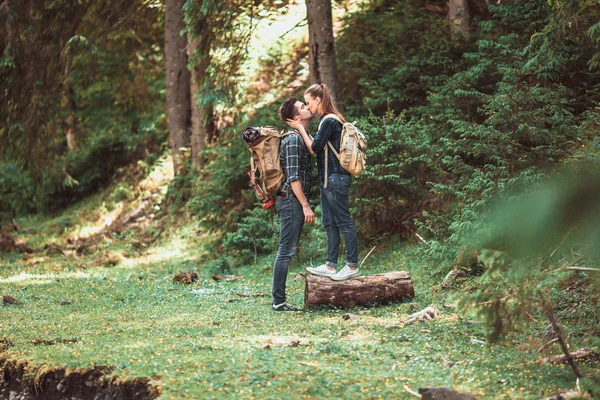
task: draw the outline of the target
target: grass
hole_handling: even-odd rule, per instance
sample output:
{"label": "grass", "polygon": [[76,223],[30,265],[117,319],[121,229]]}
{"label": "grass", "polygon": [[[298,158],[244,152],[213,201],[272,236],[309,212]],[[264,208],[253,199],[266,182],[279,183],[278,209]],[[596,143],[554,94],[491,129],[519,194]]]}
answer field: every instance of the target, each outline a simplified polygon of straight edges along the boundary
{"label": "grass", "polygon": [[[362,398],[366,399],[413,398],[404,390],[430,386],[444,386],[475,394],[477,398],[534,399],[554,395],[564,389],[576,389],[575,375],[567,365],[547,365],[542,358],[561,353],[557,346],[539,354],[536,350],[547,341],[537,335],[548,326],[542,314],[519,326],[514,334],[497,345],[480,345],[490,330],[478,318],[454,307],[465,289],[478,286],[476,276],[448,290],[439,287],[445,273],[414,256],[412,250],[396,243],[371,254],[362,273],[369,274],[401,269],[411,272],[417,297],[411,301],[370,308],[311,310],[298,315],[270,311],[270,296],[246,297],[241,295],[269,293],[274,255],[258,258],[255,263],[229,271],[219,270],[219,264],[202,261],[212,258],[191,222],[179,224],[148,248],[139,248],[136,231],[131,229],[96,244],[98,252],[78,256],[46,251],[27,258],[17,254],[0,254],[0,294],[16,297],[21,304],[0,306],[0,337],[12,343],[0,355],[13,360],[27,360],[40,368],[114,366],[113,374],[125,379],[150,378],[165,399],[198,398]],[[68,237],[97,231],[116,206],[110,202],[106,193],[79,203],[57,216],[31,216],[19,220],[20,237],[38,249],[48,242],[64,243]],[[581,291],[568,289],[583,285],[573,273],[569,278],[548,276],[548,281],[562,281],[559,292],[566,306],[557,313],[583,333],[598,317],[597,311],[585,304]],[[296,276],[322,252],[322,244],[311,243],[301,248],[300,260],[294,258],[288,278],[288,301],[296,306],[303,303],[304,282]],[[433,303],[442,311],[441,317],[420,325],[405,326],[402,321],[409,315]],[[193,269],[200,277],[193,285],[177,285],[171,280],[177,272]],[[569,339],[573,348],[595,345],[588,335],[575,334]],[[212,273],[233,273],[245,277],[235,282],[214,282]],[[584,375],[599,376],[598,361],[579,364]],[[349,311],[357,318],[345,321],[341,316]],[[160,180],[150,191],[163,193]]]}
{"label": "grass", "polygon": [[[404,326],[402,322],[407,315],[433,302],[441,307],[444,294],[430,290],[437,283],[426,265],[404,254],[405,249],[397,246],[371,257],[365,274],[404,268],[410,272],[415,283],[416,297],[415,301],[383,306],[350,310],[358,318],[346,322],[341,316],[349,310],[325,309],[296,314],[283,314],[270,311],[270,297],[240,297],[240,293],[248,294],[269,292],[273,257],[260,258],[259,263],[235,270],[244,280],[232,282],[214,282],[199,260],[200,249],[190,233],[181,237],[180,231],[158,246],[113,267],[90,266],[82,270],[82,260],[70,260],[61,256],[44,257],[43,261],[33,264],[16,255],[3,256],[0,277],[1,292],[19,298],[21,305],[1,307],[0,334],[14,344],[5,352],[9,358],[30,360],[34,363],[73,368],[107,365],[116,367],[115,374],[125,378],[148,377],[162,390],[162,398],[279,398],[283,395],[292,398],[410,398],[403,385],[415,390],[427,386],[446,386],[473,393],[479,398],[541,398],[575,386],[574,374],[567,366],[549,366],[541,361],[525,329],[501,344],[490,347],[472,343],[472,339],[485,340],[487,329],[480,321],[442,308],[442,317],[422,325]],[[295,259],[288,280],[289,301],[299,306],[303,300],[303,282],[294,279],[304,265]],[[199,282],[186,286],[174,284],[171,279],[178,271],[192,268],[200,274]],[[583,372],[598,365],[582,366]],[[540,319],[537,324],[540,329],[546,323]],[[60,300],[67,300],[72,304],[60,305]],[[128,247],[122,242],[120,252]],[[201,294],[192,293],[201,288]]]}

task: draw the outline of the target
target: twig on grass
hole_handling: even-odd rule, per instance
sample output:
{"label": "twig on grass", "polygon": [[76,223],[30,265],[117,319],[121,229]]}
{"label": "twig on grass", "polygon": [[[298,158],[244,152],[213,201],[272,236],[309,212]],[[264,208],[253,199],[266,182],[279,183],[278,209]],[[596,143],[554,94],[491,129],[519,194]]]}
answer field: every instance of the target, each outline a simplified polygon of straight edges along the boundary
{"label": "twig on grass", "polygon": [[366,260],[371,254],[374,250],[375,250],[376,246],[373,246],[373,247],[370,251],[364,258],[361,263],[360,266],[362,269],[362,266]]}
{"label": "twig on grass", "polygon": [[600,272],[600,269],[595,268],[581,267],[576,266],[572,266],[570,267],[566,267],[564,268],[568,270],[587,271],[596,272]]}
{"label": "twig on grass", "polygon": [[260,292],[247,294],[248,293],[240,293],[242,292],[236,294],[240,297],[270,297],[271,295],[267,293]]}
{"label": "twig on grass", "polygon": [[556,318],[551,303],[547,302],[541,290],[537,290],[542,303],[542,306],[547,316],[550,321],[555,333],[564,353],[566,361],[569,363],[577,377],[581,379],[582,375],[573,357],[569,351],[564,339],[564,335],[562,327]]}
{"label": "twig on grass", "polygon": [[422,397],[422,395],[409,388],[407,385],[404,385],[403,387],[405,391],[412,395],[413,395],[420,398]]}
{"label": "twig on grass", "polygon": [[541,348],[537,350],[538,353],[541,352],[552,345],[558,342],[558,338],[555,338],[542,346]]}

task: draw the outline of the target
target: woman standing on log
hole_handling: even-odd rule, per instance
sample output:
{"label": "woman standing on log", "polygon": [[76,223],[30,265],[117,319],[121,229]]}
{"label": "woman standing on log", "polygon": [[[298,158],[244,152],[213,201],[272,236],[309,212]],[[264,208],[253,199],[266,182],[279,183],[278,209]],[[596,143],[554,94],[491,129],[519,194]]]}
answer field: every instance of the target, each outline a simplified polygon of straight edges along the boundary
{"label": "woman standing on log", "polygon": [[[358,242],[356,230],[349,209],[349,193],[352,177],[340,164],[338,159],[328,146],[332,145],[339,154],[342,128],[342,124],[346,122],[343,116],[336,108],[328,87],[324,84],[314,84],[307,89],[304,94],[305,104],[313,114],[317,113],[321,116],[319,126],[314,139],[310,136],[299,122],[287,119],[288,124],[299,132],[310,152],[317,155],[317,161],[320,184],[320,194],[322,213],[322,222],[326,231],[327,243],[327,258],[326,263],[314,268],[310,267],[306,268],[311,274],[328,277],[334,280],[344,280],[360,275],[358,268]],[[346,246],[346,265],[338,272],[337,267],[340,245],[340,232],[343,234]]]}

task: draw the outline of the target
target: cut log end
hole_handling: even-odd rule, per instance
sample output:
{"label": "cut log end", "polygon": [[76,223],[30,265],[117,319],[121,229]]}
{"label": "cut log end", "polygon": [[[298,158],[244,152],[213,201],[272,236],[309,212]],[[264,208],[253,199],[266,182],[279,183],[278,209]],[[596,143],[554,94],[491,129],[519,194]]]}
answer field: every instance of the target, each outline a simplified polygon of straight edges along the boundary
{"label": "cut log end", "polygon": [[335,281],[327,277],[322,277],[309,274],[305,275],[305,295],[304,304],[305,308],[313,308],[325,305],[347,308],[362,305],[385,304],[402,300],[406,298],[414,298],[414,289],[411,277],[406,271],[393,271],[388,273],[357,277],[342,281]]}

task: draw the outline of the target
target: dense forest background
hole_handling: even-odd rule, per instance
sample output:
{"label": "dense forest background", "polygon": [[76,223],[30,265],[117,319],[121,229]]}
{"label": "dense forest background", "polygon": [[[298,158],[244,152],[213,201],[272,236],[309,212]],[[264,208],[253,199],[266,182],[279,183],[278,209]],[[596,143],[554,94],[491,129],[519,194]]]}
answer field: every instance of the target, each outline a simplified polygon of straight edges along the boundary
{"label": "dense forest background", "polygon": [[[175,173],[165,197],[154,205],[156,221],[166,216],[173,223],[189,217],[213,249],[212,259],[228,257],[235,266],[277,250],[277,233],[272,231],[269,213],[259,208],[246,179],[250,157],[240,137],[245,126],[284,126],[276,114],[280,103],[290,95],[302,99],[303,90],[316,80],[331,84],[347,119],[355,121],[369,140],[368,169],[352,184],[352,207],[365,254],[374,245],[398,241],[418,245],[419,253],[431,260],[431,272],[447,285],[460,285],[460,277],[485,275],[469,293],[485,311],[496,337],[527,311],[528,298],[544,295],[544,278],[554,266],[575,265],[592,268],[597,265],[598,180],[588,172],[598,169],[600,114],[600,2],[593,0],[450,0],[343,0],[332,3],[308,1],[306,7],[293,0],[161,1],[156,0],[4,1],[0,3],[0,209],[3,225],[15,216],[36,213],[53,215],[118,181],[122,183],[108,207],[139,195],[135,182],[167,157],[172,157]],[[335,51],[316,51],[311,26],[332,31]],[[317,228],[309,229],[305,241],[323,239]],[[589,301],[599,301],[597,290],[589,290]],[[332,24],[317,17],[332,11]],[[315,77],[315,58],[323,72]]]}

